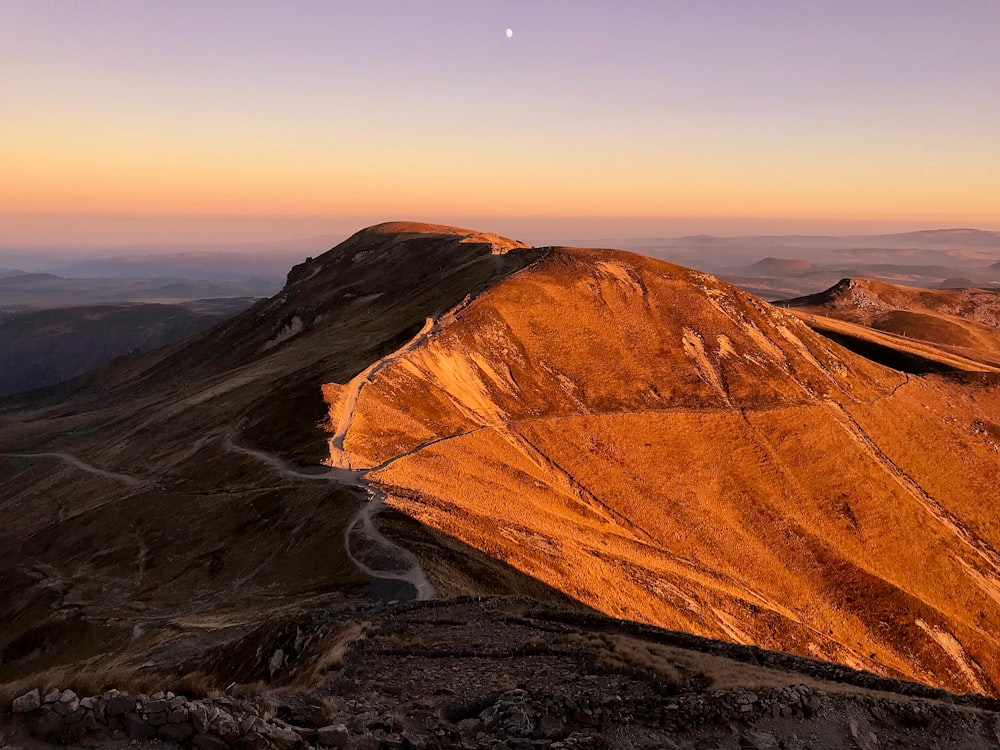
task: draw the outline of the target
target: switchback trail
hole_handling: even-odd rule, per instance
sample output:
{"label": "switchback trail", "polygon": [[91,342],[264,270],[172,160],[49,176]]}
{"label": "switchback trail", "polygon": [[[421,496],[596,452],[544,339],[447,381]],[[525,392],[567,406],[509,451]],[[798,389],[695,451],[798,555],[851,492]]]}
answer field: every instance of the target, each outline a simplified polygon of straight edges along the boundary
{"label": "switchback trail", "polygon": [[[299,469],[290,466],[278,457],[260,450],[239,445],[230,436],[225,443],[227,449],[248,455],[267,464],[272,469],[285,477],[300,480],[320,480],[363,489],[369,494],[370,500],[365,502],[344,530],[344,545],[347,556],[358,569],[374,579],[392,581],[408,584],[414,588],[417,600],[427,600],[435,598],[435,591],[415,555],[389,539],[376,529],[372,519],[384,508],[385,493],[367,482],[362,472],[340,467],[319,466]],[[384,569],[377,569],[366,563],[352,549],[352,538],[356,538],[362,543],[375,549],[383,557],[391,560],[400,566]],[[262,568],[263,564],[239,581],[240,586],[251,578]]]}

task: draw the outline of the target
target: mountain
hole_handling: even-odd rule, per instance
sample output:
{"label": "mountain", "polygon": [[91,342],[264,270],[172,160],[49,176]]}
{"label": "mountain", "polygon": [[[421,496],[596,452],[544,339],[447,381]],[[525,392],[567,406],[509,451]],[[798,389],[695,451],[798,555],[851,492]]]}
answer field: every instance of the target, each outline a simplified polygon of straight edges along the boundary
{"label": "mountain", "polygon": [[82,260],[60,266],[58,270],[61,275],[82,278],[193,278],[229,282],[243,280],[270,282],[280,281],[290,263],[303,257],[304,253],[290,252],[250,252],[188,251],[175,253],[132,254]]}
{"label": "mountain", "polygon": [[[866,279],[844,279],[823,292],[778,303],[793,309],[832,330],[886,344],[898,351],[921,355],[949,369],[981,371],[1000,367],[1000,290],[971,288],[934,290],[900,286]],[[891,334],[890,338],[867,332],[863,328]],[[847,325],[836,325],[833,320]]]}
{"label": "mountain", "polygon": [[74,307],[0,314],[0,356],[4,365],[0,375],[0,397],[58,383],[105,364],[116,357],[155,349],[184,339],[250,306],[253,300],[244,298],[207,300],[181,305],[150,304]]}
{"label": "mountain", "polygon": [[280,280],[213,281],[204,279],[166,278],[66,278],[47,273],[25,273],[0,278],[0,310],[20,310],[132,303],[176,304],[202,299],[260,297],[272,294],[280,285]]}
{"label": "mountain", "polygon": [[[303,648],[307,623],[335,611],[363,630],[361,601],[515,594],[557,602],[582,619],[584,609],[708,638],[806,656],[960,692],[1000,693],[1000,536],[990,504],[1000,466],[1000,380],[991,374],[912,376],[861,357],[813,331],[795,315],[704,273],[622,251],[527,246],[494,235],[442,226],[394,223],[362,230],[334,249],[291,269],[281,293],[179,344],[113,364],[68,384],[0,404],[0,592],[0,681],[30,681],[47,669],[113,676],[138,670],[146,680],[207,680],[216,687],[271,679]],[[329,671],[347,646],[328,628],[312,653]],[[289,684],[304,689],[308,662],[297,661]],[[279,666],[250,673],[241,666],[263,660]]]}
{"label": "mountain", "polygon": [[747,271],[754,274],[769,275],[784,275],[804,272],[812,269],[812,264],[806,260],[795,258],[777,258],[769,257],[760,260],[748,267]]}
{"label": "mountain", "polygon": [[[799,320],[706,275],[632,255],[558,248],[524,271],[491,288],[424,342],[380,369],[358,396],[342,448],[332,445],[332,461],[367,468],[396,508],[607,613],[695,633],[811,655],[963,690],[996,690],[996,644],[981,623],[998,616],[990,582],[999,570],[990,512],[979,504],[998,468],[994,429],[999,395],[996,389],[912,378],[857,357],[808,330]],[[330,386],[331,426],[343,423],[344,391]],[[948,447],[930,459],[918,448],[927,442]],[[960,471],[948,456],[959,456],[967,468]],[[937,582],[953,582],[946,594]]]}
{"label": "mountain", "polygon": [[39,282],[56,281],[62,280],[60,277],[50,273],[44,273],[40,272],[32,273],[14,271],[0,275],[0,284],[6,287],[19,287],[23,285],[32,284]]}

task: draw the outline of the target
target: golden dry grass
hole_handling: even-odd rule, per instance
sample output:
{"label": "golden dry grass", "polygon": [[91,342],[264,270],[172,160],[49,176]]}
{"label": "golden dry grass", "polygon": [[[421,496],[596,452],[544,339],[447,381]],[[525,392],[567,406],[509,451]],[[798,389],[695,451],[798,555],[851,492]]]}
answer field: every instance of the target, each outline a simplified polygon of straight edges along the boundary
{"label": "golden dry grass", "polygon": [[598,251],[563,250],[487,292],[428,342],[383,369],[361,395],[345,447],[364,465],[388,464],[372,476],[389,492],[391,505],[608,614],[714,637],[814,656],[963,691],[997,692],[1000,677],[1000,537],[992,508],[983,503],[1000,481],[1000,454],[990,425],[1000,424],[1000,395],[994,385],[978,388],[938,378],[916,379],[873,364],[816,335],[798,320],[708,276],[636,256]]}

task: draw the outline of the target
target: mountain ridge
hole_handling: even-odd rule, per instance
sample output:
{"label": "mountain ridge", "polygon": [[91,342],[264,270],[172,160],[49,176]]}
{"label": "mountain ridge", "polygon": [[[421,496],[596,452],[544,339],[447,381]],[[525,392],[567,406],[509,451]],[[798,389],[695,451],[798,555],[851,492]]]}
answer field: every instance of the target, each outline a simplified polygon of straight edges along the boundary
{"label": "mountain ridge", "polygon": [[[0,552],[24,572],[8,579],[12,611],[0,615],[1,649],[0,677],[84,658],[117,660],[206,648],[207,632],[348,602],[351,596],[400,596],[353,565],[347,552],[371,556],[357,530],[365,493],[318,460],[339,464],[330,447],[350,390],[354,401],[340,447],[407,520],[387,512],[371,522],[417,556],[435,589],[447,593],[515,593],[572,598],[604,613],[720,639],[811,656],[960,691],[997,692],[996,531],[982,497],[997,466],[1000,412],[995,382],[912,376],[872,363],[815,333],[793,315],[703,273],[620,251],[532,247],[470,230],[407,223],[358,232],[336,248],[295,267],[279,294],[181,344],[103,369],[54,394],[0,403],[0,465],[8,478],[0,490]],[[69,614],[109,636],[104,647],[70,638]],[[60,652],[26,649],[46,632],[65,633]],[[164,622],[133,647],[128,634]],[[37,604],[60,591],[55,610]],[[926,442],[940,446],[932,461],[924,455]]]}

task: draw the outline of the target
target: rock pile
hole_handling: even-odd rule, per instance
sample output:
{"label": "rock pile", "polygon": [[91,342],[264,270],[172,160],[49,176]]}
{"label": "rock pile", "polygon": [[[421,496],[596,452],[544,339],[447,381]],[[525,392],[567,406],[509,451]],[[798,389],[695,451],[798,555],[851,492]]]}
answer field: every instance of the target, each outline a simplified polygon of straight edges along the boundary
{"label": "rock pile", "polygon": [[224,697],[216,700],[191,700],[171,692],[158,692],[151,695],[132,695],[116,690],[110,690],[101,695],[80,698],[71,690],[53,690],[43,696],[35,689],[13,701],[11,709],[14,714],[22,715],[32,729],[41,736],[60,741],[72,741],[88,734],[105,734],[113,739],[148,740],[156,738],[205,750],[227,750],[231,748],[277,748],[288,749],[307,746],[308,742],[300,733],[315,734],[313,730],[299,730],[253,706]]}
{"label": "rock pile", "polygon": [[616,726],[639,725],[682,731],[710,723],[749,722],[764,716],[813,716],[823,709],[825,694],[800,684],[764,695],[742,691],[719,691],[638,701],[596,691],[576,695],[534,692],[518,687],[481,702],[486,707],[468,703],[449,718],[430,711],[410,712],[401,719],[391,710],[352,702],[338,722],[318,728],[296,726],[276,717],[272,711],[252,701],[238,701],[230,697],[194,700],[167,691],[135,696],[113,689],[100,695],[80,698],[71,690],[53,690],[42,696],[37,688],[12,701],[11,712],[22,715],[36,734],[61,741],[76,740],[88,734],[104,734],[114,739],[144,740],[159,739],[204,750],[276,748],[284,750],[309,747],[356,748],[360,750],[391,749],[490,747],[501,739],[514,750],[548,747],[599,750],[607,745],[601,734]]}

